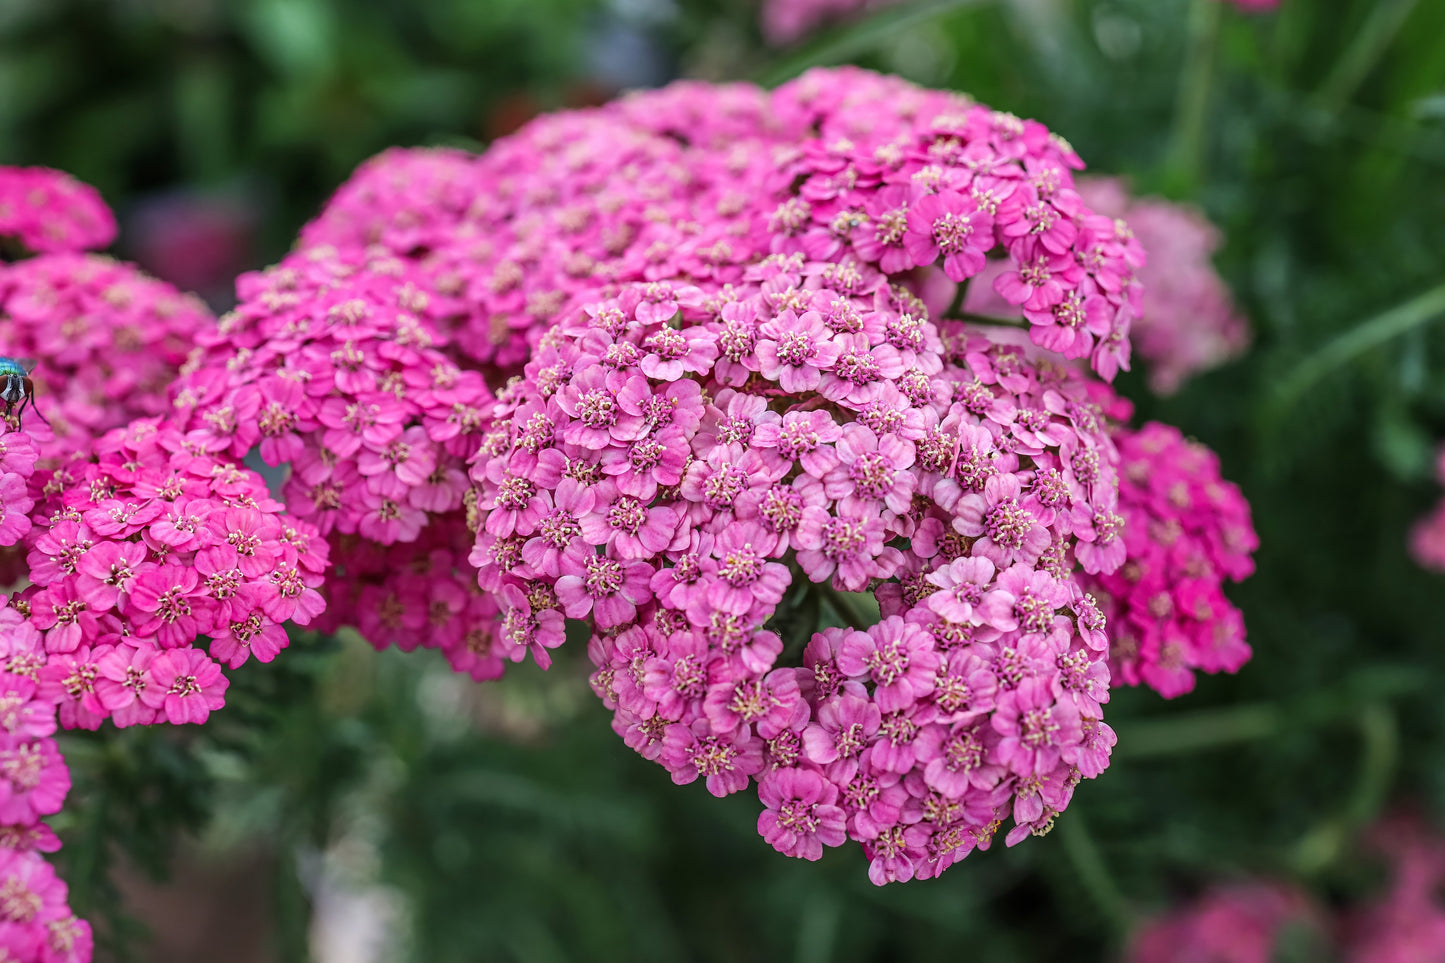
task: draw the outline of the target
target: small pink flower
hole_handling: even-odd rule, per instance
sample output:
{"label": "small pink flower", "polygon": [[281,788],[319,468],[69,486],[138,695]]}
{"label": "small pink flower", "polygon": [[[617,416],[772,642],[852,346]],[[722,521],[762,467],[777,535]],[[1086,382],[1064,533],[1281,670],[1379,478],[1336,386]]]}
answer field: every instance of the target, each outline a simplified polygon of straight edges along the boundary
{"label": "small pink flower", "polygon": [[812,860],[821,858],[823,846],[839,846],[846,840],[844,812],[835,803],[838,793],[837,787],[815,770],[799,768],[772,770],[759,779],[759,797],[766,808],[758,819],[758,831],[769,844],[786,855]]}
{"label": "small pink flower", "polygon": [[910,208],[907,221],[909,227],[903,242],[915,265],[930,265],[942,254],[944,273],[951,281],[962,282],[983,270],[986,252],[994,246],[993,219],[988,212],[980,210],[974,198],[952,191],[943,191],[921,197]]}
{"label": "small pink flower", "polygon": [[211,712],[222,707],[229,682],[222,674],[220,666],[197,649],[179,648],[163,652],[155,657],[148,667],[149,683],[136,691],[136,696],[147,706],[160,712],[170,724],[204,723]]}

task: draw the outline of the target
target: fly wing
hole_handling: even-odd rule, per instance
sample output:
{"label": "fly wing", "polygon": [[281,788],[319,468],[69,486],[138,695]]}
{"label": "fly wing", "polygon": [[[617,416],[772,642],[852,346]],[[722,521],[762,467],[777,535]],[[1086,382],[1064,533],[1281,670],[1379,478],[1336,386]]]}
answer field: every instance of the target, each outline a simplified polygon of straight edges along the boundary
{"label": "fly wing", "polygon": [[13,360],[18,364],[27,376],[34,370],[37,365],[37,360],[29,358],[17,358]]}

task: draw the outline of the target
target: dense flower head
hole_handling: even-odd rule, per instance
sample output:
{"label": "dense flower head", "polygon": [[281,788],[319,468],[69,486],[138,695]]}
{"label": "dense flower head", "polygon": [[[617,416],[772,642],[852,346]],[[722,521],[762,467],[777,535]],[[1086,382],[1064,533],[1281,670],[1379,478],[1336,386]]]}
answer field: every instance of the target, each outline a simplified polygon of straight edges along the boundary
{"label": "dense flower head", "polygon": [[[90,456],[37,475],[35,486],[43,493],[36,527],[26,539],[31,586],[19,595],[28,610],[33,655],[44,663],[37,681],[60,707],[62,725],[94,729],[108,716],[120,726],[153,721],[199,722],[220,705],[227,684],[221,666],[238,667],[252,655],[267,662],[288,643],[282,623],[308,624],[324,606],[318,591],[329,548],[310,523],[285,516],[259,476],[207,451],[203,443],[151,418],[99,438]],[[208,638],[210,656],[192,646]]]}
{"label": "dense flower head", "polygon": [[[200,335],[196,351],[172,389],[173,415],[191,445],[218,457],[240,458],[254,448],[267,466],[289,466],[281,496],[290,515],[338,543],[346,539],[350,550],[335,555],[363,568],[370,548],[415,542],[436,517],[458,514],[468,487],[465,460],[477,447],[482,410],[492,399],[479,373],[462,370],[436,346],[445,343],[430,320],[431,295],[411,264],[380,249],[339,251],[314,247],[294,254],[267,271],[245,275],[238,281],[239,304],[214,330]],[[333,594],[345,596],[348,588],[334,585]]]}
{"label": "dense flower head", "polygon": [[[665,766],[679,785],[701,779],[716,796],[759,785],[762,836],[784,853],[811,858],[849,837],[865,846],[874,883],[937,875],[1013,820],[1009,843],[1048,829],[1079,781],[1104,769],[1114,736],[1101,719],[1109,688],[1102,620],[1072,570],[1108,571],[1122,558],[1121,534],[1093,522],[1116,509],[1115,453],[1084,379],[1071,369],[1039,359],[1033,346],[1002,343],[953,321],[937,326],[917,297],[876,269],[840,274],[836,263],[796,253],[767,254],[731,281],[633,283],[566,318],[544,336],[523,374],[499,393],[495,424],[473,464],[474,562],[482,588],[503,600],[497,647],[511,659],[538,658],[563,641],[564,617],[591,622],[594,684],[627,744]],[[874,593],[882,621],[797,635],[803,658],[781,658],[787,614],[810,591],[841,613],[835,593]]]}
{"label": "dense flower head", "polygon": [[1137,255],[1115,220],[1092,214],[1073,189],[1072,170],[1082,164],[1069,146],[1038,124],[988,109],[960,95],[929,91],[852,68],[814,72],[769,94],[752,86],[686,83],[623,98],[603,108],[542,117],[470,162],[455,152],[388,152],[362,168],[303,234],[305,244],[342,247],[376,243],[418,266],[438,294],[437,319],[459,354],[491,369],[514,373],[553,323],[627,284],[691,279],[723,284],[738,282],[746,266],[768,253],[798,253],[811,263],[829,263],[833,286],[847,291],[869,285],[876,270],[893,276],[935,264],[951,286],[998,266],[994,282],[1009,314],[1042,346],[1071,358],[1087,358],[1106,379],[1128,364],[1128,325],[1138,308]]}
{"label": "dense flower head", "polygon": [[33,253],[69,253],[100,249],[109,245],[116,236],[116,220],[96,189],[61,171],[40,167],[0,167],[0,237],[15,238]]}
{"label": "dense flower head", "polygon": [[1289,927],[1320,929],[1319,913],[1303,893],[1285,884],[1261,881],[1251,881],[1211,888],[1194,900],[1166,914],[1146,921],[1132,933],[1125,958],[1128,963],[1270,963],[1279,958],[1276,954]]}
{"label": "dense flower head", "polygon": [[1095,523],[1100,527],[1116,527],[1121,519],[1127,560],[1115,571],[1086,577],[1107,615],[1111,666],[1115,680],[1131,685],[1146,684],[1168,698],[1183,694],[1194,687],[1194,671],[1235,672],[1250,658],[1242,615],[1221,592],[1224,579],[1241,580],[1253,572],[1252,554],[1258,544],[1248,505],[1237,487],[1221,478],[1217,456],[1201,444],[1185,439],[1176,428],[1151,421],[1137,429],[1118,427],[1113,436],[1120,452],[1118,519]]}
{"label": "dense flower head", "polygon": [[141,272],[133,266],[100,255],[47,254],[0,267],[0,343],[6,356],[33,359],[37,413],[27,409],[23,419],[43,458],[51,462],[86,447],[91,440],[134,419],[162,414],[166,409],[165,395],[200,332],[214,327],[214,319],[201,301]]}
{"label": "dense flower head", "polygon": [[1131,197],[1120,180],[1108,178],[1082,178],[1077,188],[1085,203],[1101,214],[1128,221],[1119,228],[1121,235],[1132,234],[1149,254],[1148,263],[1136,267],[1145,292],[1132,330],[1135,352],[1147,362],[1150,388],[1161,394],[1170,394],[1193,375],[1218,366],[1242,353],[1249,343],[1249,328],[1235,307],[1228,289],[1210,261],[1220,242],[1219,230],[1195,208],[1153,197]]}
{"label": "dense flower head", "polygon": [[[1434,571],[1445,572],[1445,499],[1441,499],[1431,512],[1416,522],[1410,533],[1409,547],[1411,554],[1420,566]],[[1437,451],[1435,466],[1436,481],[1445,486],[1445,445]]]}

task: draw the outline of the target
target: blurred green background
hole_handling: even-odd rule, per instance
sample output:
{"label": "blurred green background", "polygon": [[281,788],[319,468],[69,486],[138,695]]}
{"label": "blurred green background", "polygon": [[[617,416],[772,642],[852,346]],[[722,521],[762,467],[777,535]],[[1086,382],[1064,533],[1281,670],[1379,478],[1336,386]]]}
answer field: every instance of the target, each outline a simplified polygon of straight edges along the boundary
{"label": "blurred green background", "polygon": [[78,785],[58,826],[75,908],[99,927],[103,960],[534,961],[924,960],[968,953],[992,962],[1113,959],[1132,920],[1213,880],[1260,874],[1300,881],[1328,901],[1369,889],[1373,872],[1352,847],[1356,831],[1402,800],[1445,813],[1444,581],[1415,567],[1404,550],[1407,527],[1438,494],[1429,465],[1445,429],[1445,336],[1429,310],[1445,281],[1445,4],[1432,0],[1285,0],[1277,12],[1247,16],[1219,0],[1052,0],[905,2],[829,28],[785,50],[763,44],[754,3],[694,0],[7,0],[0,4],[0,162],[57,166],[99,186],[123,220],[117,252],[224,305],[233,275],[275,259],[356,163],[390,144],[484,145],[540,110],[596,103],[620,89],[686,76],[779,82],[816,63],[857,62],[1039,119],[1069,139],[1094,171],[1128,176],[1136,190],[1200,204],[1227,237],[1217,263],[1254,327],[1252,351],[1166,400],[1151,398],[1137,372],[1121,381],[1142,416],[1170,421],[1214,448],[1251,501],[1262,542],[1256,576],[1230,593],[1244,610],[1255,657],[1237,677],[1202,679],[1196,692],[1167,704],[1149,691],[1116,691],[1107,716],[1120,735],[1111,770],[1083,787],[1051,836],[973,856],[937,881],[872,888],[856,847],[807,865],[775,854],[756,834],[752,794],[716,800],[628,751],[585,686],[585,658],[574,646],[548,675],[527,664],[486,688],[452,676],[434,653],[376,655],[355,639],[300,636],[283,659],[239,673],[228,710],[199,732],[129,732],[67,738]]}

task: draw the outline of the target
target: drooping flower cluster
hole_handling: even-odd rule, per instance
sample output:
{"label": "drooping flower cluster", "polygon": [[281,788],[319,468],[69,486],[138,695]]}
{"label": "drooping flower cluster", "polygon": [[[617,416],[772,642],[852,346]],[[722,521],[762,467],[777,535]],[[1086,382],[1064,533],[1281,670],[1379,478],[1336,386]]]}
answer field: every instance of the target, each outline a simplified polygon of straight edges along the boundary
{"label": "drooping flower cluster", "polygon": [[[41,457],[51,462],[83,449],[95,438],[134,419],[162,414],[166,409],[165,395],[199,332],[213,328],[215,321],[202,301],[144,274],[132,266],[98,255],[58,254],[44,255],[0,267],[0,354],[35,359],[36,412],[26,411],[25,425],[33,430]],[[54,433],[44,430],[40,418],[47,419]]]}
{"label": "drooping flower cluster", "polygon": [[1284,884],[1269,882],[1247,882],[1213,888],[1194,901],[1166,915],[1147,921],[1132,934],[1126,956],[1127,963],[1273,963],[1287,928],[1300,926],[1312,932],[1322,930],[1319,912],[1302,892]]}
{"label": "drooping flower cluster", "polygon": [[[310,524],[283,516],[258,475],[206,452],[203,440],[152,420],[141,420],[98,439],[91,457],[36,476],[44,491],[34,530],[27,539],[30,586],[16,597],[27,608],[33,645],[26,655],[43,665],[42,686],[50,678],[64,727],[95,729],[108,717],[121,726],[162,720],[174,723],[201,722],[220,705],[227,683],[220,666],[238,667],[252,655],[269,662],[288,641],[282,623],[307,624],[323,607],[316,588],[327,561],[327,546]],[[209,656],[194,644],[208,637]]]}
{"label": "drooping flower cluster", "polygon": [[1145,291],[1132,333],[1137,354],[1149,362],[1149,386],[1159,394],[1170,394],[1193,375],[1218,366],[1242,353],[1249,343],[1248,323],[1238,314],[1226,285],[1214,269],[1210,259],[1221,242],[1219,230],[1194,208],[1157,198],[1132,198],[1121,181],[1110,178],[1082,178],[1077,188],[1085,203],[1102,214],[1126,220],[1119,233],[1131,232],[1149,253],[1148,264],[1136,266]]}
{"label": "drooping flower cluster", "polygon": [[63,172],[46,168],[0,167],[0,237],[16,238],[32,252],[45,253],[77,252],[105,248],[116,237],[116,224],[113,214],[95,189]]}
{"label": "drooping flower cluster", "polygon": [[[1445,572],[1445,499],[1442,499],[1429,514],[1417,521],[1410,534],[1410,550],[1417,563],[1423,567],[1434,571]],[[1445,486],[1445,445],[1437,453],[1435,467],[1436,480]]]}
{"label": "drooping flower cluster", "polygon": [[798,253],[865,282],[867,266],[895,275],[937,263],[953,285],[976,277],[996,258],[991,284],[1036,343],[1072,358],[1087,358],[1106,379],[1128,362],[1128,330],[1140,297],[1132,254],[1114,219],[1092,214],[1073,189],[1071,169],[1082,165],[1070,147],[1040,125],[982,107],[959,95],[923,90],[896,79],[844,69],[811,73],[769,95],[751,86],[686,83],[628,97],[598,110],[569,112],[539,119],[470,163],[454,152],[388,152],[366,166],[302,235],[307,244],[345,247],[377,242],[418,264],[440,296],[439,321],[471,362],[514,371],[554,320],[574,314],[612,285],[687,277],[729,283],[763,252]]}
{"label": "drooping flower cluster", "polygon": [[1253,572],[1252,553],[1258,546],[1247,503],[1236,486],[1221,479],[1217,457],[1203,445],[1185,439],[1176,428],[1151,421],[1138,429],[1119,428],[1113,433],[1120,455],[1118,512],[1123,518],[1127,560],[1117,571],[1088,577],[1085,583],[1097,594],[1108,619],[1111,644],[1110,663],[1114,679],[1131,685],[1146,684],[1169,699],[1192,690],[1195,670],[1235,673],[1250,657],[1242,615],[1221,592],[1224,579],[1241,580]]}
{"label": "drooping flower cluster", "polygon": [[[1090,571],[1110,570],[1123,560],[1111,445],[1079,377],[953,324],[944,339],[919,300],[875,270],[856,279],[796,254],[768,256],[730,285],[633,284],[554,328],[498,404],[499,421],[475,465],[479,582],[505,603],[498,644],[507,658],[539,657],[563,641],[563,617],[591,621],[595,685],[627,744],[667,767],[678,784],[702,778],[716,796],[742,790],[755,778],[765,808],[758,829],[780,852],[811,858],[850,837],[865,845],[875,883],[933,876],[980,845],[1011,815],[1010,843],[1048,828],[1080,779],[1103,771],[1114,736],[1100,718],[1108,690],[1102,617],[1071,575],[1076,558]],[[882,622],[812,633],[801,659],[780,660],[785,643],[769,622],[808,592],[877,592]]]}
{"label": "drooping flower cluster", "polygon": [[[334,601],[326,625],[356,624],[379,613],[354,607],[363,572],[385,584],[417,559],[387,553],[382,566],[368,564],[378,548],[414,542],[436,518],[451,518],[454,531],[465,537],[459,514],[468,485],[464,460],[476,449],[482,409],[492,398],[478,373],[462,370],[435,347],[441,338],[428,319],[430,296],[408,263],[382,251],[336,251],[317,248],[297,253],[270,270],[243,276],[238,283],[239,305],[213,330],[199,336],[197,352],[172,390],[174,422],[204,451],[238,460],[254,447],[265,464],[290,467],[281,495],[289,511],[347,549],[333,553],[342,566],[327,589]],[[427,639],[434,627],[408,613],[402,620],[413,635],[407,649]]]}

